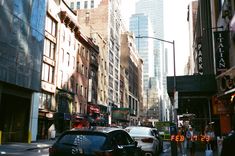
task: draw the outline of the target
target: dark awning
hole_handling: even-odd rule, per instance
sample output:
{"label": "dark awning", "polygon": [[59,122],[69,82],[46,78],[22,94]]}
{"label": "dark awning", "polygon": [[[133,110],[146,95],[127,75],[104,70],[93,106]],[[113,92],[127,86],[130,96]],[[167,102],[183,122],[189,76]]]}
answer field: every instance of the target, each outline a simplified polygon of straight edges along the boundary
{"label": "dark awning", "polygon": [[[176,76],[176,91],[180,92],[179,93],[179,96],[188,96],[186,95],[195,96],[209,96],[214,95],[217,91],[217,86],[215,78],[215,75],[189,75],[187,76]],[[172,97],[173,97],[174,81],[174,77],[172,76],[168,77],[167,78],[167,88],[168,94]]]}

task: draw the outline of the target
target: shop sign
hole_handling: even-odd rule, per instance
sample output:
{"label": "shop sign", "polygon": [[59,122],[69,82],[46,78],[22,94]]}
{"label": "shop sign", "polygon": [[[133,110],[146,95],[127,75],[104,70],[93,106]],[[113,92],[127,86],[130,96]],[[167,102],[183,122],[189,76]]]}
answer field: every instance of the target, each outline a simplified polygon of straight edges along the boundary
{"label": "shop sign", "polygon": [[201,76],[203,73],[203,60],[202,49],[202,45],[200,41],[197,45],[197,49],[198,59],[198,71]]}
{"label": "shop sign", "polygon": [[222,76],[219,82],[219,90],[222,92],[233,89],[235,86],[235,79],[227,75],[223,75],[225,76]]}
{"label": "shop sign", "polygon": [[229,35],[228,31],[217,31],[215,32],[214,33],[215,49],[216,65],[216,74],[218,75],[225,71],[226,71],[229,66]]}
{"label": "shop sign", "polygon": [[130,112],[129,113],[129,108],[112,108],[112,119],[117,120],[129,120],[129,116]]}
{"label": "shop sign", "polygon": [[99,106],[88,104],[87,106],[88,110],[88,113],[100,113],[100,109]]}

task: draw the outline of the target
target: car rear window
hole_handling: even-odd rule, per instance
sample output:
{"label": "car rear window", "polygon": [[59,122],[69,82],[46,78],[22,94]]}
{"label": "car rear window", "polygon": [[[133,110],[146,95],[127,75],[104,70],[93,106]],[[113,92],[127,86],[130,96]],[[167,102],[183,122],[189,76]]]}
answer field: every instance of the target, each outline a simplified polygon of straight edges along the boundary
{"label": "car rear window", "polygon": [[142,128],[138,128],[140,127],[136,128],[133,128],[127,129],[127,132],[131,135],[151,135],[151,133],[148,129]]}
{"label": "car rear window", "polygon": [[59,141],[58,139],[58,143],[66,145],[70,145],[73,146],[78,147],[84,150],[85,153],[90,153],[91,151],[95,151],[100,150],[106,139],[106,136],[102,135],[97,135],[99,134],[94,135],[90,134],[65,134]]}

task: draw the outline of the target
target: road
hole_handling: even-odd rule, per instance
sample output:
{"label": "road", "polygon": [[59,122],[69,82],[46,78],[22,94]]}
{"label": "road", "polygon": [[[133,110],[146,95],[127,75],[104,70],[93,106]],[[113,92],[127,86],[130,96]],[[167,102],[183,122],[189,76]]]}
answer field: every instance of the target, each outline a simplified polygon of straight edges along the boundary
{"label": "road", "polygon": [[11,156],[49,156],[48,152],[48,148],[44,149],[46,148],[42,149],[35,149],[31,150],[21,151],[7,150],[7,149],[0,152],[0,155]]}

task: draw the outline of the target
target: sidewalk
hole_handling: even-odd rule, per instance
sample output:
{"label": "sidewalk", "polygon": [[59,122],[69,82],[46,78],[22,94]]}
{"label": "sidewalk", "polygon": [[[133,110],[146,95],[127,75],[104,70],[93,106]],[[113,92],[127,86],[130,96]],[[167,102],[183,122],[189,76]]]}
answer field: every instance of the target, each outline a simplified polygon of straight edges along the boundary
{"label": "sidewalk", "polygon": [[48,148],[57,140],[38,140],[40,141],[36,141],[31,143],[24,143],[16,142],[8,143],[0,145],[0,152],[3,151],[7,150],[22,151],[30,150],[39,149]]}
{"label": "sidewalk", "polygon": [[[168,141],[164,141],[164,145],[163,152],[159,155],[162,156],[172,156],[171,147],[170,142]],[[205,156],[205,152],[204,150],[200,150],[196,149],[195,154],[195,156]],[[217,151],[213,151],[213,156],[218,156],[218,155]],[[182,155],[179,151],[178,149],[177,156],[182,156]],[[187,150],[187,154],[185,155],[190,156],[190,154],[189,150]]]}

